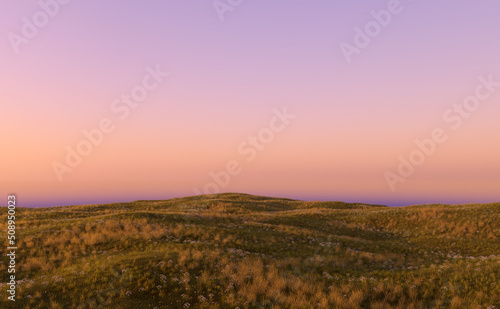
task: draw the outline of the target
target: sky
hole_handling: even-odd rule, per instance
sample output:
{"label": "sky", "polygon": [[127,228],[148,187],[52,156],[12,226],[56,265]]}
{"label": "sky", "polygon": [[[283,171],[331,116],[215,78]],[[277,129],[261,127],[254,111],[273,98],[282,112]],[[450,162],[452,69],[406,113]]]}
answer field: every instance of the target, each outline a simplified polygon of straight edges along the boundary
{"label": "sky", "polygon": [[330,200],[399,206],[423,203],[468,203],[500,201],[500,80],[499,1],[475,1],[362,1],[300,0],[132,1],[25,0],[0,2],[0,149],[0,205],[7,205],[7,194],[16,194],[20,206],[34,207],[102,203],[180,197],[204,193],[237,192],[311,200]]}

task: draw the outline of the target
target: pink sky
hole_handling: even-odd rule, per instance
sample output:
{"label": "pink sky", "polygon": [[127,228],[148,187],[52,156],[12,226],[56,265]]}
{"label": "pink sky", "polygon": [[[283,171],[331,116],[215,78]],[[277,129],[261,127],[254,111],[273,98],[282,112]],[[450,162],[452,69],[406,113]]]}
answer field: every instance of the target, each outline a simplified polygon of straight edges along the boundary
{"label": "pink sky", "polygon": [[[348,63],[340,47],[342,41],[354,45],[355,27],[363,28],[375,19],[369,12],[385,10],[391,1],[371,1],[363,4],[327,1],[245,1],[225,14],[222,22],[210,1],[147,1],[74,1],[60,5],[36,35],[15,49],[8,36],[12,33],[22,36],[23,17],[32,20],[42,9],[36,0],[0,3],[0,24],[4,38],[0,43],[0,205],[6,204],[7,194],[16,193],[21,206],[43,206],[170,198],[191,195],[214,180],[208,175],[225,169],[229,161],[237,161],[242,171],[231,176],[227,185],[218,187],[220,192],[240,192],[312,200],[336,200],[394,205],[422,203],[500,202],[500,121],[500,86],[454,131],[442,115],[475,93],[480,76],[500,81],[499,1],[400,1],[401,11]],[[428,139],[435,128],[443,128],[448,138],[392,191],[385,177],[386,172],[397,173],[400,155],[406,158],[416,149],[414,139]],[[74,148],[86,138],[81,131],[95,129],[104,118],[110,119],[115,127],[82,162],[58,179],[53,162],[66,165],[67,145]],[[124,120],[112,109],[113,101],[143,83],[148,67],[155,68],[170,72]],[[251,160],[237,149],[250,136],[257,135],[284,108],[295,117]]]}

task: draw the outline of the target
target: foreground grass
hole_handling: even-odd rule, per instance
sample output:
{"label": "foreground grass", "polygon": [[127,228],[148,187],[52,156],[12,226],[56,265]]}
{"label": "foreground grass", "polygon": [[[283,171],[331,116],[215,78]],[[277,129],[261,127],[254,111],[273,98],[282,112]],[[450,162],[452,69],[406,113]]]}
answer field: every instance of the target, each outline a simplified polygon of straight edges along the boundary
{"label": "foreground grass", "polygon": [[[400,208],[336,202],[309,202],[234,194],[218,194],[160,201],[138,201],[130,203],[30,209],[18,209],[17,218],[18,253],[17,260],[18,298],[15,305],[7,300],[6,285],[2,284],[1,308],[490,308],[500,308],[500,219],[500,203],[479,205],[431,205]],[[0,264],[1,282],[8,282],[5,255]]]}

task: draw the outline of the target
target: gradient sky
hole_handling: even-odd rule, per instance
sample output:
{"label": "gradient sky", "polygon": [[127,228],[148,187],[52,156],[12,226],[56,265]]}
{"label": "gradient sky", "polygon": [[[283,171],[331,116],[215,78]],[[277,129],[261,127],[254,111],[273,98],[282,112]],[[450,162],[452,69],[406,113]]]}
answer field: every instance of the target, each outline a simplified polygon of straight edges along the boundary
{"label": "gradient sky", "polygon": [[[24,17],[30,19],[42,9],[37,1],[24,1],[2,1],[0,5],[0,148],[0,205],[7,204],[7,193],[17,193],[20,206],[44,206],[159,199],[192,195],[212,180],[208,173],[223,170],[231,159],[240,162],[242,171],[220,192],[240,192],[312,200],[336,200],[394,205],[425,203],[459,203],[500,201],[500,88],[454,131],[443,119],[443,113],[473,94],[479,84],[478,77],[491,75],[500,82],[499,1],[401,1],[402,11],[348,64],[340,48],[342,42],[353,44],[356,28],[374,20],[369,11],[385,9],[390,1],[351,1],[245,0],[220,20],[211,1],[96,1],[73,1],[60,7],[58,11],[28,44],[20,45],[16,55],[8,37],[9,33],[21,34]],[[59,182],[52,165],[55,161],[64,163],[67,146],[75,147],[84,137],[81,130],[96,128],[102,118],[110,118],[116,126],[81,164]],[[383,173],[397,171],[400,156],[407,157],[416,147],[413,140],[427,138],[439,126],[446,131],[448,139],[392,192]],[[148,66],[157,65],[171,74],[123,121],[111,109],[112,101],[140,84]],[[285,108],[296,117],[250,163],[236,148],[250,136],[267,127],[275,109]]]}

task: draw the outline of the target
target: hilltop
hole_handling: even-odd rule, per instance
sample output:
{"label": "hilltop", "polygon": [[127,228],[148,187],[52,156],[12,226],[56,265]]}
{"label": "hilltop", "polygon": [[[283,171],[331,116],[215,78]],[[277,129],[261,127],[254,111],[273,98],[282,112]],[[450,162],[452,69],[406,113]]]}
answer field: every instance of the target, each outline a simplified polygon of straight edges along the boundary
{"label": "hilltop", "polygon": [[[457,205],[425,205],[396,208],[358,203],[328,202],[310,202],[233,193],[227,193],[161,200],[91,205],[42,208],[19,208],[17,214],[19,279],[18,301],[14,307],[3,295],[0,304],[2,308],[364,308],[493,308],[500,308],[500,217],[500,203]],[[3,282],[7,282],[6,257],[0,265]]]}

